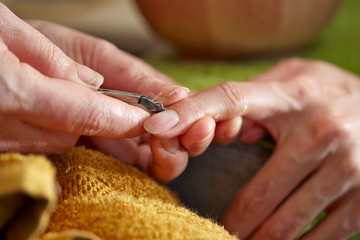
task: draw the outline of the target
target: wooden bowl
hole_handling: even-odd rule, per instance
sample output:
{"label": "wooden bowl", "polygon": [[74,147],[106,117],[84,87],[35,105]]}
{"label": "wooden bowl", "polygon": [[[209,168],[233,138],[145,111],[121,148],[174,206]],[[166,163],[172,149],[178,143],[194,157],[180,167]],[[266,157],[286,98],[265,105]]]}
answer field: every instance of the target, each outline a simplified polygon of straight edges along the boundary
{"label": "wooden bowl", "polygon": [[167,40],[175,44],[182,52],[192,56],[217,57],[239,57],[294,50],[302,47],[309,43],[329,21],[334,14],[341,0],[239,0],[136,0],[141,11],[153,29]]}

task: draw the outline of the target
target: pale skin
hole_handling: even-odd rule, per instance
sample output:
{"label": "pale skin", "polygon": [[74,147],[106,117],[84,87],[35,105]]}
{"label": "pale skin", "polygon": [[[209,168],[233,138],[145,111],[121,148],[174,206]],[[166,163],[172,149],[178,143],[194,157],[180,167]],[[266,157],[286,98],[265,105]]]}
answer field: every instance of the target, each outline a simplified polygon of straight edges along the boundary
{"label": "pale skin", "polygon": [[[188,91],[139,60],[121,51],[108,42],[53,24],[36,21],[24,22],[11,13],[4,5],[0,3],[0,152],[11,151],[39,153],[61,153],[76,145],[80,136],[88,136],[84,139],[100,150],[148,171],[161,181],[166,182],[178,176],[186,166],[188,157],[201,154],[214,139],[221,144],[229,143],[239,135],[245,143],[254,143],[268,132],[276,139],[277,145],[273,155],[259,172],[239,193],[222,220],[225,227],[243,239],[291,239],[322,210],[327,209],[328,215],[325,220],[302,239],[343,239],[360,230],[360,212],[358,203],[360,199],[359,122],[360,87],[358,77],[326,63],[300,60],[286,60],[271,70],[246,83],[227,82],[187,98]],[[154,97],[160,94],[159,98],[169,110],[151,117],[148,112],[94,92],[103,83],[103,87],[146,94]],[[144,134],[143,126],[153,135]]]}
{"label": "pale skin", "polygon": [[[170,106],[167,111],[154,115],[145,121],[145,129],[158,138],[172,138],[178,136],[181,142],[188,130],[193,130],[199,120],[211,118],[217,123],[216,129],[209,128],[209,136],[214,136],[218,143],[227,143],[239,135],[245,143],[253,143],[262,138],[266,133],[270,133],[276,142],[276,147],[272,155],[255,176],[240,190],[222,218],[221,222],[226,229],[244,239],[294,239],[304,227],[322,211],[327,210],[327,216],[323,221],[301,239],[312,240],[346,239],[360,230],[360,96],[360,81],[359,77],[327,63],[297,59],[289,59],[281,62],[267,72],[247,82],[226,82],[198,93]],[[233,127],[222,126],[223,120],[233,120]],[[199,144],[196,151],[200,152],[208,146]],[[243,120],[243,127],[239,129],[239,121],[240,116]]]}
{"label": "pale skin", "polygon": [[[144,132],[143,123],[151,114],[139,108],[101,94],[93,92],[101,85],[106,88],[145,94],[157,99],[167,106],[187,97],[189,90],[177,84],[142,61],[120,50],[111,43],[56,24],[33,20],[25,22],[17,17],[4,5],[0,2],[0,152],[15,151],[26,153],[62,153],[77,144],[80,137],[82,142],[148,172],[155,163],[154,158],[173,160],[184,163],[173,171],[177,174],[181,173],[187,162],[189,149],[181,148],[180,152],[178,139],[161,139],[151,138],[152,150],[149,144],[149,134]],[[189,141],[200,141],[207,136],[198,128],[188,133],[192,137]],[[203,125],[208,126],[207,121],[202,119]]]}

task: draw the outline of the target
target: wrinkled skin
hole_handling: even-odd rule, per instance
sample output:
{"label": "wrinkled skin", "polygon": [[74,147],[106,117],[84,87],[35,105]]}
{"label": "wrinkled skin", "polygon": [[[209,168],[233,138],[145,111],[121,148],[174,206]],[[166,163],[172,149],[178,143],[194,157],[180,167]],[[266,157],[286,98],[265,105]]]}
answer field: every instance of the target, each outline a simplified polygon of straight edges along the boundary
{"label": "wrinkled skin", "polygon": [[[297,59],[289,59],[281,62],[267,72],[247,82],[226,82],[194,95],[170,106],[168,111],[151,116],[144,124],[146,130],[159,138],[172,138],[179,135],[180,140],[200,119],[212,117],[217,123],[214,136],[219,143],[226,143],[239,133],[244,142],[251,143],[255,142],[269,132],[276,141],[276,147],[271,157],[259,171],[238,193],[222,219],[222,223],[230,232],[235,233],[242,239],[294,239],[304,227],[322,211],[326,209],[327,215],[323,221],[301,239],[309,240],[332,239],[345,239],[360,230],[360,81],[359,77],[327,63]],[[241,131],[238,127],[228,128],[222,125],[224,120],[240,118],[244,119]]]}
{"label": "wrinkled skin", "polygon": [[[19,19],[0,3],[0,151],[55,153],[63,152],[75,145],[80,136],[90,136],[84,139],[95,147],[150,172],[161,181],[168,181],[179,175],[187,165],[187,157],[201,154],[214,139],[221,144],[229,143],[240,134],[243,141],[249,143],[255,142],[269,132],[276,141],[277,145],[273,155],[258,173],[239,193],[221,221],[227,229],[245,239],[293,239],[303,227],[321,211],[327,209],[328,215],[324,221],[307,235],[303,239],[343,239],[360,230],[360,212],[358,203],[360,199],[359,124],[360,87],[358,77],[326,63],[294,59],[285,61],[266,73],[246,83],[227,82],[187,98],[187,91],[139,60],[121,51],[108,42],[53,24],[36,21],[25,22]],[[153,97],[160,95],[158,99],[171,110],[152,116],[140,109],[94,92],[103,82],[103,87],[147,94]],[[143,134],[142,122],[148,132],[154,135]]]}
{"label": "wrinkled skin", "polygon": [[[47,22],[33,20],[25,22],[17,17],[0,2],[0,152],[11,151],[38,153],[60,153],[66,151],[75,145],[80,137],[80,143],[97,149],[151,173],[158,180],[165,181],[181,173],[187,163],[189,154],[200,154],[180,145],[178,138],[168,139],[160,139],[143,132],[143,122],[151,115],[141,109],[103,95],[94,92],[101,84],[103,88],[115,89],[149,95],[166,106],[175,103],[188,96],[189,90],[177,84],[142,61],[120,50],[107,41],[84,34],[68,28]],[[207,129],[216,127],[212,118],[199,120],[194,131],[187,131],[187,145],[200,141],[209,141]],[[151,171],[169,166],[158,163],[175,161],[179,164],[166,174],[161,171]]]}

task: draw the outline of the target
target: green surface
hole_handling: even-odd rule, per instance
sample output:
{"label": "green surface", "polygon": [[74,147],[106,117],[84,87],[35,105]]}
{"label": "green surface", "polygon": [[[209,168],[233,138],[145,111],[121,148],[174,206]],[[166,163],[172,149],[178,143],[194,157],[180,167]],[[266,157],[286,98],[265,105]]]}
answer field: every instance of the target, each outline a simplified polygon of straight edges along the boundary
{"label": "green surface", "polygon": [[[285,57],[295,56],[312,59],[319,59],[328,61],[341,67],[360,75],[360,0],[344,0],[336,16],[324,30],[307,49],[292,55],[288,55]],[[248,79],[264,71],[269,68],[285,56],[265,59],[249,61],[230,61],[226,62],[212,61],[193,61],[181,59],[167,54],[158,57],[145,57],[145,60],[161,71],[167,74],[180,83],[194,90],[201,90],[217,84],[221,82],[230,80],[241,81]]]}
{"label": "green surface", "polygon": [[[145,57],[145,60],[151,64],[160,71],[164,72],[183,85],[198,91],[217,84],[224,81],[244,81],[264,71],[272,66],[285,56],[276,57],[261,60],[243,61],[230,61],[226,62],[212,61],[193,61],[181,59],[167,54],[154,57]],[[360,75],[360,0],[344,0],[342,5],[334,19],[314,41],[309,47],[301,52],[286,56],[287,57],[294,56],[306,58],[323,60],[327,61]],[[360,240],[360,233],[350,238],[352,240]],[[324,215],[320,215],[316,221],[320,220]],[[309,225],[304,232],[312,228]]]}

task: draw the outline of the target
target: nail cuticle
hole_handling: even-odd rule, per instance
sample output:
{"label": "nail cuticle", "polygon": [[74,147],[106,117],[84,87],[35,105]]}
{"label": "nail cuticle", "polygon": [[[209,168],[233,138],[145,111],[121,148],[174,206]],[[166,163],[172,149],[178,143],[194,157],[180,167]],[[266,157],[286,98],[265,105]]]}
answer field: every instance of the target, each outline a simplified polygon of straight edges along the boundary
{"label": "nail cuticle", "polygon": [[161,141],[161,146],[167,151],[172,154],[177,154],[175,153],[179,152],[179,144],[177,143],[174,144],[174,141],[177,141],[173,139],[164,139],[162,140]]}

